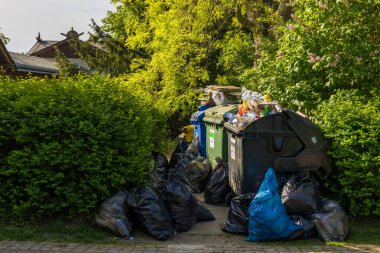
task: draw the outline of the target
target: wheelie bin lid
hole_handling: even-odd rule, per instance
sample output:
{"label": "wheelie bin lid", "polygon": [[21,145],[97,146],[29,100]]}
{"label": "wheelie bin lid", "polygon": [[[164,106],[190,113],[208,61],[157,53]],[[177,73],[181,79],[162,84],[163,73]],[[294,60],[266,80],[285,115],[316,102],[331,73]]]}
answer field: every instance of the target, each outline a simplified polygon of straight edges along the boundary
{"label": "wheelie bin lid", "polygon": [[210,108],[205,111],[205,116],[203,120],[206,122],[220,124],[224,124],[224,114],[230,112],[237,111],[238,109],[238,105],[235,105],[229,104],[227,105],[221,105]]}
{"label": "wheelie bin lid", "polygon": [[204,111],[211,107],[211,106],[207,104],[208,105],[202,105],[198,107],[198,111]]}
{"label": "wheelie bin lid", "polygon": [[203,118],[205,117],[205,111],[198,111],[194,113],[193,113],[191,117],[190,122],[193,124],[195,124],[203,122]]}

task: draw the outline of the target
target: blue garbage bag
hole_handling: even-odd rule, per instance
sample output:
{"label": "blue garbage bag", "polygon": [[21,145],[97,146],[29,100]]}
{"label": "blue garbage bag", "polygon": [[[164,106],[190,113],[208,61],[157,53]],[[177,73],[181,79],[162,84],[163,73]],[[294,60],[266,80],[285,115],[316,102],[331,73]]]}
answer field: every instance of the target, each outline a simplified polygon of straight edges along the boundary
{"label": "blue garbage bag", "polygon": [[248,241],[270,241],[290,238],[296,234],[298,235],[303,230],[301,226],[294,224],[287,215],[284,207],[281,201],[281,199],[277,191],[277,180],[273,169],[269,168],[261,185],[256,195],[252,201],[249,208],[249,232]]}

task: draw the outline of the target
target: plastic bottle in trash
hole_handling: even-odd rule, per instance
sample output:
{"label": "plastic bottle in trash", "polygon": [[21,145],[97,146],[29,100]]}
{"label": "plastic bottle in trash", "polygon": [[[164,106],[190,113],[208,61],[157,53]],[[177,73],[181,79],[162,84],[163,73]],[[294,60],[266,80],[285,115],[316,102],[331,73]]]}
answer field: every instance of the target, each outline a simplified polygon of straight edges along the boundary
{"label": "plastic bottle in trash", "polygon": [[263,111],[264,116],[265,116],[269,115],[270,111],[269,107],[266,105],[264,108],[264,113]]}
{"label": "plastic bottle in trash", "polygon": [[263,96],[264,98],[267,102],[271,102],[271,97],[267,94]]}

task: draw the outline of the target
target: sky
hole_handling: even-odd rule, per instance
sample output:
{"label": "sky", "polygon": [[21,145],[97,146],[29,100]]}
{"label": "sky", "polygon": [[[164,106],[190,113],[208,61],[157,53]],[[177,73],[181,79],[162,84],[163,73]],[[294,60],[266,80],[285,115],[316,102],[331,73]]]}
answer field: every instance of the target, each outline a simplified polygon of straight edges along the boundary
{"label": "sky", "polygon": [[101,24],[101,19],[104,18],[109,10],[116,10],[110,0],[0,0],[0,31],[11,40],[6,46],[9,51],[13,52],[26,53],[35,43],[39,31],[43,40],[61,40],[65,38],[59,33],[66,34],[72,27],[79,33],[84,32],[85,34],[80,37],[83,41],[88,38],[88,32],[91,30],[89,26],[92,17],[98,24]]}

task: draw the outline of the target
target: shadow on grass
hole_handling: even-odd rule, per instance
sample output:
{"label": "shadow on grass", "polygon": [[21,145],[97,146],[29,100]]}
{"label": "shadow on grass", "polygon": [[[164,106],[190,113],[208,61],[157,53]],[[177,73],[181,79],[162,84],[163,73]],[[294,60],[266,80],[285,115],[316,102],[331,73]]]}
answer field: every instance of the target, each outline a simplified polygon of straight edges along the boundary
{"label": "shadow on grass", "polygon": [[0,240],[34,241],[64,242],[81,243],[107,243],[112,242],[115,236],[111,233],[102,229],[83,223],[69,223],[61,221],[56,221],[48,224],[38,225],[10,225],[2,224],[0,231]]}

